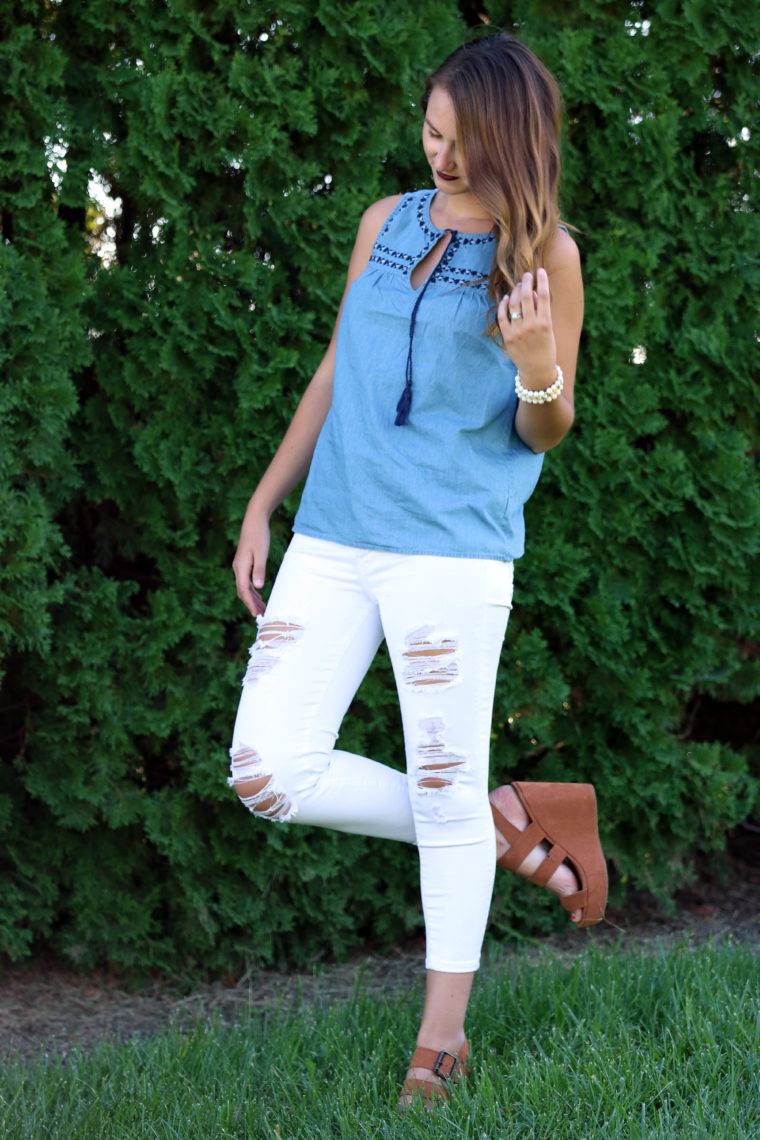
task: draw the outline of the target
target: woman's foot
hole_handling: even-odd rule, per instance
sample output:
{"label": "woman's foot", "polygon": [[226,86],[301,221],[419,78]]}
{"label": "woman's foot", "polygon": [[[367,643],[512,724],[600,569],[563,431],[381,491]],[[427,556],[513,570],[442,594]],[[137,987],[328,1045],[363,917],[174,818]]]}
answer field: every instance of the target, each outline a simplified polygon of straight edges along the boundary
{"label": "woman's foot", "polygon": [[[514,791],[510,785],[502,785],[490,793],[489,800],[504,817],[519,831],[524,831],[529,822],[529,817]],[[545,885],[558,896],[569,896],[579,891],[579,882],[572,868],[566,863],[561,863]],[[519,866],[517,873],[524,877],[530,877],[550,852],[547,843],[539,843],[527,856]],[[497,863],[509,849],[510,844],[496,826]],[[579,921],[579,914],[575,911],[571,916],[572,921]]]}
{"label": "woman's foot", "polygon": [[399,1098],[398,1104],[400,1108],[406,1108],[421,1100],[427,1109],[432,1108],[436,1100],[448,1101],[451,1087],[466,1076],[467,1072],[465,1063],[469,1046],[463,1033],[460,1040],[442,1051],[439,1047],[432,1050],[418,1044],[411,1061],[429,1060],[437,1069],[420,1064],[410,1064]]}

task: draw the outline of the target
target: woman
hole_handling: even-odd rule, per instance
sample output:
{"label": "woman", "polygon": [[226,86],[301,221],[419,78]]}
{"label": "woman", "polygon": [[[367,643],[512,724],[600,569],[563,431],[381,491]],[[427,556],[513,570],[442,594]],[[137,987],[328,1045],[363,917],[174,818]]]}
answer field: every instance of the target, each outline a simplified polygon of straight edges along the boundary
{"label": "woman", "polygon": [[[525,46],[501,32],[459,48],[426,82],[422,144],[436,188],[379,200],[361,218],[334,335],[272,462],[249,502],[233,566],[239,595],[258,622],[234,733],[230,784],[255,816],[322,826],[417,844],[427,940],[427,984],[423,1018],[400,1103],[421,1097],[429,1104],[467,1071],[464,1017],[485,930],[497,862],[558,893],[580,927],[600,921],[606,900],[606,869],[597,836],[594,791],[588,784],[518,784],[488,793],[488,757],[495,676],[511,602],[513,561],[523,553],[523,506],[538,479],[544,452],[558,444],[573,423],[573,386],[583,307],[578,248],[560,223],[557,205],[559,94],[552,76]],[[342,717],[384,637],[393,663],[404,727],[407,774],[333,748]],[[309,471],[291,542],[266,609],[262,600],[271,513]]]}

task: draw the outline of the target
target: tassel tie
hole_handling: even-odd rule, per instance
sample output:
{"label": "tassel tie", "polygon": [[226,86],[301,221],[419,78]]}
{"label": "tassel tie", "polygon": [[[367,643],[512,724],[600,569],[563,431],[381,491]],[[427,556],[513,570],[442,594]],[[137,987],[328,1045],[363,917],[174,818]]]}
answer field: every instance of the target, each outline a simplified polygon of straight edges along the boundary
{"label": "tassel tie", "polygon": [[407,425],[412,401],[413,375],[413,364],[412,359],[414,334],[418,310],[427,289],[439,269],[452,253],[458,238],[457,230],[446,231],[451,235],[450,241],[441,259],[429,275],[417,298],[411,314],[409,332],[409,343],[405,374],[405,386],[399,399],[396,410],[395,426],[402,426]]}

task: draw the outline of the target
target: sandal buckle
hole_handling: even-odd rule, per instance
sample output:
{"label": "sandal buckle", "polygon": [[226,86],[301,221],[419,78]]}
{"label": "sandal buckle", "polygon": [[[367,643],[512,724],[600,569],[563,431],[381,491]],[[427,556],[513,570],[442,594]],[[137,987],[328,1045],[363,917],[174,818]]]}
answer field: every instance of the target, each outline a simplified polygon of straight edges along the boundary
{"label": "sandal buckle", "polygon": [[[450,1053],[445,1050],[441,1050],[435,1063],[432,1068],[433,1073],[445,1080],[449,1080],[454,1076],[458,1063],[458,1056]],[[452,1062],[451,1066],[448,1072],[442,1072],[440,1068],[446,1057],[450,1058]]]}

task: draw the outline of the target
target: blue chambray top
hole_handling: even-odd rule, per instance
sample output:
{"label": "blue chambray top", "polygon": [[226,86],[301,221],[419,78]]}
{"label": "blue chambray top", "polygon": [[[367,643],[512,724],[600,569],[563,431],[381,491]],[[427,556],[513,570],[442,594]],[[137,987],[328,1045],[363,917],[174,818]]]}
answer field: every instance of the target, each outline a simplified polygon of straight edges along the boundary
{"label": "blue chambray top", "polygon": [[524,551],[523,507],[537,483],[543,460],[518,437],[514,425],[517,401],[514,389],[515,367],[485,331],[489,306],[487,283],[495,242],[493,234],[464,234],[454,231],[439,264],[417,290],[411,285],[410,272],[444,235],[429,219],[434,189],[405,194],[381,228],[367,267],[352,284],[345,301],[338,332],[331,407],[319,437],[293,529],[299,533],[356,547],[403,553],[513,560]]}

